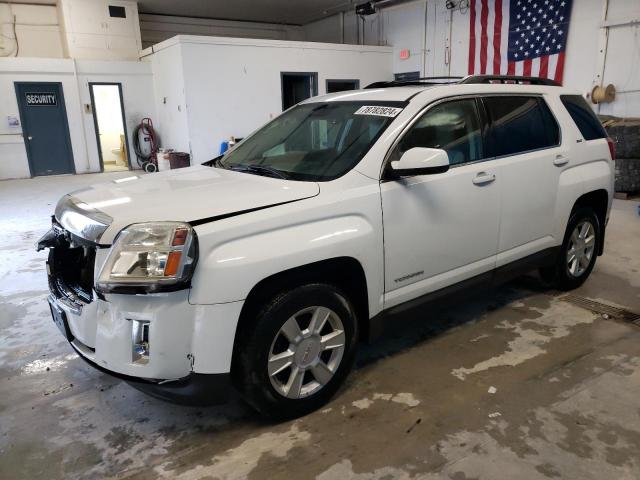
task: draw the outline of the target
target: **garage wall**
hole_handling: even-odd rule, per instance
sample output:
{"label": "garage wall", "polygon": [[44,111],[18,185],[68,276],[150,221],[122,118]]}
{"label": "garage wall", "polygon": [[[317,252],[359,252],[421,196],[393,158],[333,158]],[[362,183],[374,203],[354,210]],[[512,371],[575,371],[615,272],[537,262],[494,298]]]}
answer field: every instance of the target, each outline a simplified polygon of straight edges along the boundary
{"label": "garage wall", "polygon": [[[602,63],[604,67],[603,84],[613,83],[618,91],[618,98],[615,102],[593,107],[601,113],[623,116],[640,116],[640,0],[581,0],[574,2],[567,46],[564,84],[576,88],[586,96],[595,84],[599,84]],[[444,0],[418,0],[391,7],[381,9],[377,14],[365,17],[368,25],[376,25],[376,20],[381,21],[381,28],[366,30],[365,43],[376,45],[389,45],[393,47],[393,73],[419,71],[423,76],[467,74],[469,39],[469,12],[456,9],[447,11]],[[339,14],[304,27],[308,38],[331,42],[341,42]],[[358,36],[356,26],[344,23],[344,41],[348,43]],[[605,49],[600,46],[603,23],[610,25]],[[410,57],[404,60],[399,59],[400,50],[409,49]],[[604,23],[605,2],[608,6]],[[362,35],[357,43],[362,42]]]}
{"label": "garage wall", "polygon": [[[146,52],[151,58],[156,85],[156,101],[163,146],[192,153],[192,163],[200,163],[217,155],[221,142],[232,136],[243,137],[282,112],[281,72],[318,72],[318,94],[326,93],[326,79],[359,79],[362,86],[376,81],[389,79],[391,68],[391,49],[383,47],[364,47],[301,42],[292,42],[187,36],[180,36],[153,47],[156,53]],[[183,100],[186,104],[187,131],[178,108]],[[172,115],[178,112],[179,124],[172,123]],[[184,84],[184,99],[176,86]],[[177,71],[181,64],[183,69],[182,79]]]}
{"label": "garage wall", "polygon": [[[92,114],[84,112],[84,104],[90,103],[88,82],[122,82],[128,133],[131,141],[131,132],[143,114],[155,117],[155,106],[153,96],[153,84],[150,64],[143,62],[74,61],[67,59],[9,58],[0,60],[0,179],[15,178],[26,178],[30,176],[27,157],[21,127],[9,127],[7,119],[8,115],[20,117],[13,83],[17,81],[37,81],[62,82],[76,173],[96,172],[100,170],[97,146]],[[132,145],[128,146],[133,156]],[[131,162],[135,164],[134,155]]]}
{"label": "garage wall", "polygon": [[288,40],[304,40],[305,34],[302,27],[290,25],[256,22],[248,22],[212,19],[146,14],[140,14],[140,26],[143,49],[177,35],[201,35]]}
{"label": "garage wall", "polygon": [[155,128],[160,136],[160,146],[167,148],[172,148],[177,151],[189,152],[189,135],[185,94],[184,68],[182,54],[182,48],[181,44],[176,44],[171,48],[160,49],[156,53],[146,58],[151,67],[154,74],[154,102],[157,114],[153,120]]}
{"label": "garage wall", "polygon": [[[26,57],[40,57],[63,58],[64,54],[61,32],[56,5],[31,5],[0,2],[0,57],[11,57],[15,56]],[[16,46],[13,29],[14,15],[16,22],[15,26],[19,49]]]}

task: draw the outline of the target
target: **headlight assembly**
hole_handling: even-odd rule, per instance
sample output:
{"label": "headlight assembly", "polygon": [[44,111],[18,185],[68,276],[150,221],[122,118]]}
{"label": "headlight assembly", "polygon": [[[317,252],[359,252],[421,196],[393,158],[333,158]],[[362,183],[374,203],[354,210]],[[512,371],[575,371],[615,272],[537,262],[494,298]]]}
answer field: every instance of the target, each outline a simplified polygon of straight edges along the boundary
{"label": "headlight assembly", "polygon": [[120,232],[99,274],[96,289],[103,293],[116,292],[128,293],[169,291],[185,288],[190,281],[197,258],[197,240],[194,230],[189,224],[178,222],[150,222],[130,225]]}

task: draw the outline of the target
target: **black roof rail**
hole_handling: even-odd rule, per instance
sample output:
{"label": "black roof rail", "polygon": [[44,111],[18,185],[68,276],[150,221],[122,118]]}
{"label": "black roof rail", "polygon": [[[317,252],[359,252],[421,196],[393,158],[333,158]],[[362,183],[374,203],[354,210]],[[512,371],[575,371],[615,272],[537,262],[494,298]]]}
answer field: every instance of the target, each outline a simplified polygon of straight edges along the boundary
{"label": "black roof rail", "polygon": [[422,77],[414,79],[386,81],[375,82],[366,86],[365,89],[384,88],[406,86],[440,85],[460,83],[460,81],[464,78],[460,76],[436,76],[432,77]]}
{"label": "black roof rail", "polygon": [[517,84],[532,85],[555,86],[562,86],[553,80],[539,77],[506,75],[471,75],[462,79],[459,83],[462,84]]}
{"label": "black roof rail", "polygon": [[452,84],[509,84],[530,85],[553,86],[562,86],[554,80],[538,77],[507,75],[469,75],[465,77],[455,76],[422,77],[415,79],[386,81],[374,82],[363,88],[367,89],[409,86],[447,85]]}

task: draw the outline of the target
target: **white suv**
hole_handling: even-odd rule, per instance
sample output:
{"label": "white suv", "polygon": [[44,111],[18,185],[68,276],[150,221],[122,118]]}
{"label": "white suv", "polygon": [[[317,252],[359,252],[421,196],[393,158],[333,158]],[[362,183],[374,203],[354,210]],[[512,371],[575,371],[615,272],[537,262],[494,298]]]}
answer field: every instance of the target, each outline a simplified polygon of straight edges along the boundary
{"label": "white suv", "polygon": [[475,76],[439,85],[428,79],[405,84],[375,84],[373,88],[312,98],[290,109],[248,137],[223,156],[199,166],[96,185],[63,197],[56,207],[52,230],[39,241],[39,248],[51,248],[47,264],[51,290],[50,303],[54,320],[77,353],[94,366],[156,396],[195,403],[216,401],[234,386],[249,403],[266,415],[291,418],[320,407],[335,393],[352,367],[358,342],[378,336],[396,315],[463,286],[488,285],[536,267],[559,288],[571,290],[586,280],[603,248],[604,234],[613,194],[613,146],[581,95],[539,79]]}

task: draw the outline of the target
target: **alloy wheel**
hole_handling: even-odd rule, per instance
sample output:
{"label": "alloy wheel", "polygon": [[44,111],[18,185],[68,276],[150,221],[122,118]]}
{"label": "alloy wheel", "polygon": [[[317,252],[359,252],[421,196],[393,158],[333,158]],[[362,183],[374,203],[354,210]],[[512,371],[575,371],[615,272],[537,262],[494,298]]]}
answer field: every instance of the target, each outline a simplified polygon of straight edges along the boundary
{"label": "alloy wheel", "polygon": [[301,310],[290,317],[282,326],[272,342],[269,352],[267,370],[272,385],[281,396],[293,399],[303,398],[315,393],[325,386],[333,377],[337,370],[344,354],[346,337],[342,321],[336,313],[327,307],[313,306]]}
{"label": "alloy wheel", "polygon": [[571,235],[567,249],[566,260],[567,270],[572,277],[580,277],[588,269],[595,250],[595,229],[590,220],[582,220],[574,229]]}

